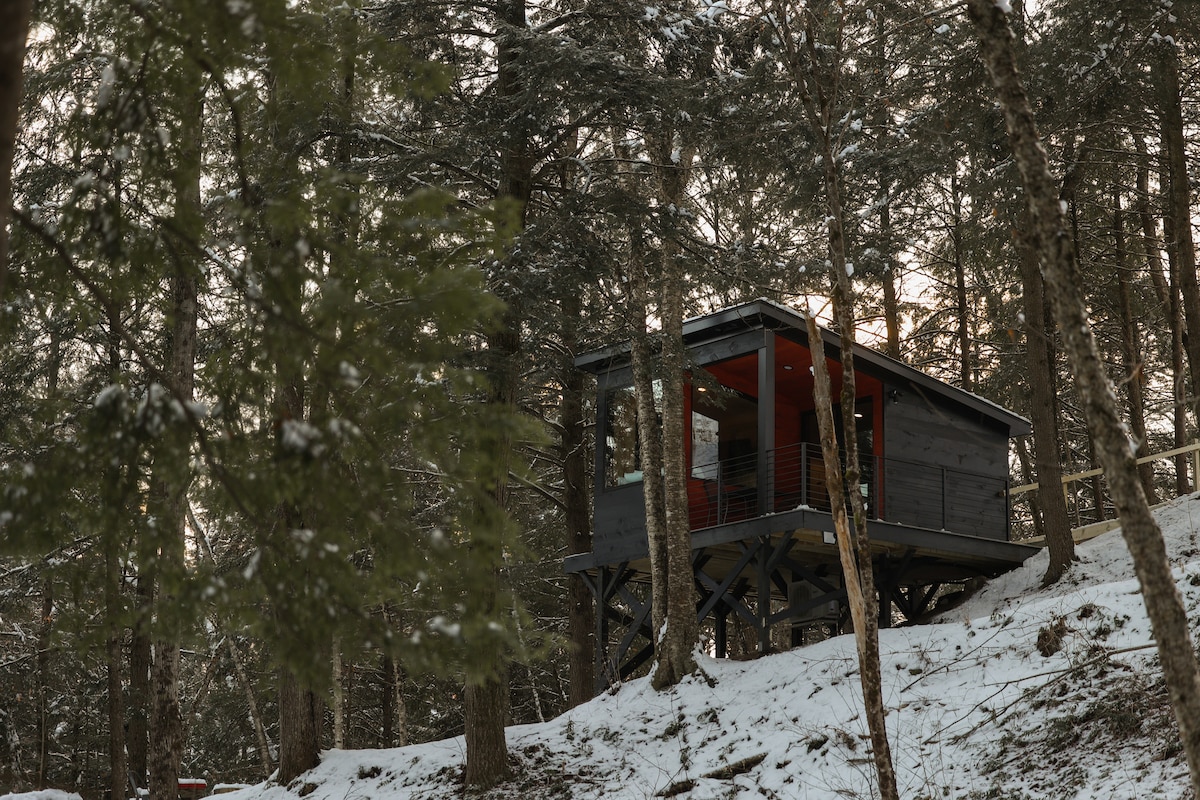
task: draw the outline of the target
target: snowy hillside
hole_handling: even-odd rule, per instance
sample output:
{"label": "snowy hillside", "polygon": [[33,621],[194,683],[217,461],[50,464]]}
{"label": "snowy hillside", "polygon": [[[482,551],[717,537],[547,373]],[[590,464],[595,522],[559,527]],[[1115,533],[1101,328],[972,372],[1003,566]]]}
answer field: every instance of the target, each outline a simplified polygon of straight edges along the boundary
{"label": "snowy hillside", "polygon": [[[995,581],[936,625],[881,631],[885,699],[903,797],[912,798],[1182,798],[1190,795],[1137,584],[1119,531],[1080,546],[1081,561],[1057,587],[1037,589],[1045,555]],[[629,799],[668,796],[684,798],[870,798],[872,781],[852,637],[847,636],[751,662],[702,661],[703,675],[668,693],[655,693],[644,679],[632,682],[550,722],[509,729],[509,742],[520,776],[488,797]],[[290,790],[256,786],[226,800],[282,800],[300,793],[312,800],[443,798],[461,794],[462,738],[394,750],[331,752]],[[1189,613],[1200,603],[1200,495],[1176,501],[1158,513]]]}

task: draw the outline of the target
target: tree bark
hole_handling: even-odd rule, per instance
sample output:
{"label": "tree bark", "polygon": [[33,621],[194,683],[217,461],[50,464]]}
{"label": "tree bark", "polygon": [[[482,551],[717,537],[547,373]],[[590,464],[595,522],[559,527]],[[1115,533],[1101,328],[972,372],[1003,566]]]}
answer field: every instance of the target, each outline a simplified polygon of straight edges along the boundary
{"label": "tree bark", "polygon": [[[1149,180],[1150,159],[1143,138],[1135,135],[1134,140],[1138,155],[1137,188],[1137,212],[1140,220],[1142,246],[1147,266],[1170,337],[1170,348],[1173,404],[1172,415],[1175,447],[1182,447],[1188,442],[1187,431],[1186,376],[1184,372],[1183,337],[1183,323],[1175,277],[1174,256],[1170,256],[1166,276],[1164,273],[1157,227],[1151,212]],[[1188,476],[1189,457],[1185,453],[1174,458],[1176,496],[1182,496],[1191,492]],[[1169,232],[1169,214],[1164,219],[1164,232],[1168,240],[1173,239]],[[1169,180],[1159,180],[1160,186],[1169,184]]]}
{"label": "tree bark", "polygon": [[139,560],[140,564],[135,590],[136,604],[129,651],[129,678],[128,727],[126,741],[128,753],[128,769],[133,780],[141,788],[147,788],[148,766],[150,671],[152,656],[152,643],[150,633],[150,616],[153,612],[153,580],[147,563],[151,557],[149,553],[143,553]]}
{"label": "tree bark", "polygon": [[1029,216],[1025,212],[1016,236],[1023,291],[1022,295],[1026,346],[1027,377],[1030,393],[1029,411],[1033,430],[1034,448],[1034,462],[1038,484],[1038,506],[1041,516],[1041,530],[1046,542],[1049,560],[1041,581],[1044,587],[1058,581],[1075,558],[1074,541],[1062,481],[1062,467],[1060,459],[1060,436],[1056,407],[1055,373],[1050,342],[1055,329],[1046,327],[1044,285],[1038,266],[1037,242],[1031,240]]}
{"label": "tree bark", "polygon": [[[177,589],[187,569],[185,561],[186,514],[189,474],[178,465],[187,455],[163,451],[155,464],[150,499],[157,513],[159,537],[154,574],[158,577],[156,614],[159,630],[152,645],[153,657],[151,668],[152,698],[148,755],[149,787],[152,797],[168,797],[178,793],[178,774],[183,752],[183,733],[179,694],[179,624],[173,608]],[[180,123],[176,138],[175,170],[172,179],[174,194],[174,223],[181,240],[171,242],[174,270],[170,280],[172,298],[170,343],[166,373],[170,395],[186,408],[193,399],[198,308],[198,268],[196,258],[203,232],[200,186],[203,108],[203,77],[195,65],[184,66],[190,91],[180,99]]]}
{"label": "tree bark", "polygon": [[110,791],[113,798],[124,798],[129,788],[127,784],[127,764],[125,746],[125,724],[122,671],[122,644],[124,628],[120,621],[120,613],[123,572],[120,562],[117,541],[106,541],[105,546],[105,602],[108,631],[106,647],[109,741]]}
{"label": "tree bark", "polygon": [[[1175,253],[1187,337],[1184,341],[1190,369],[1192,401],[1195,418],[1200,421],[1200,285],[1197,278],[1195,248],[1192,233],[1192,219],[1186,146],[1183,127],[1177,53],[1171,37],[1162,37],[1160,41],[1159,67],[1157,84],[1162,118],[1162,136],[1169,172],[1169,215],[1172,219],[1173,242],[1167,244]],[[1173,26],[1168,26],[1168,32],[1173,32]]]}
{"label": "tree bark", "polygon": [[[879,613],[863,498],[859,490],[861,470],[857,445],[855,364],[853,350],[855,342],[854,297],[850,267],[847,260],[839,162],[836,157],[833,138],[842,53],[819,54],[812,10],[800,9],[797,21],[804,21],[803,37],[794,35],[789,8],[776,4],[776,32],[786,52],[790,74],[800,92],[809,129],[817,142],[822,161],[828,255],[834,313],[841,342],[841,399],[845,460],[844,472],[838,451],[828,368],[825,362],[824,343],[811,311],[806,316],[815,383],[814,397],[831,508],[855,634],[864,707],[872,748],[872,754],[881,800],[898,800],[899,793],[887,732],[881,682],[878,637]],[[845,514],[848,499],[852,517]],[[850,487],[847,498],[842,486]]]}
{"label": "tree bark", "polygon": [[346,749],[346,718],[343,664],[340,643],[335,635],[331,650],[331,702],[333,717],[333,748],[338,749]]}
{"label": "tree bark", "polygon": [[[1187,336],[1181,298],[1181,257],[1175,234],[1174,214],[1168,212],[1163,215],[1163,230],[1168,259],[1169,305],[1172,338],[1171,349],[1173,383],[1172,387],[1174,408],[1173,430],[1176,447],[1181,447],[1188,443],[1188,424],[1187,420],[1189,405],[1188,395],[1189,377],[1186,366],[1186,346]],[[1186,456],[1182,456],[1176,460],[1176,476],[1177,492],[1180,496],[1190,491],[1187,473],[1188,468]],[[1169,197],[1170,176],[1164,147],[1159,179],[1160,187],[1165,185]],[[1194,476],[1196,485],[1200,485],[1200,476]]]}
{"label": "tree bark", "polygon": [[953,226],[951,232],[955,277],[957,313],[957,333],[960,355],[960,386],[969,392],[972,388],[972,357],[966,280],[962,241],[962,198],[956,175],[951,175],[951,189],[953,209]]}
{"label": "tree bark", "polygon": [[261,777],[265,780],[269,778],[274,768],[271,756],[271,749],[267,738],[265,725],[259,709],[253,688],[246,673],[240,653],[232,636],[226,636],[226,645],[238,680],[246,699],[248,711],[254,728],[257,747],[262,772]]}
{"label": "tree bark", "polygon": [[631,257],[628,272],[628,297],[634,328],[631,333],[631,356],[637,419],[638,443],[643,484],[645,520],[651,581],[651,618],[655,641],[666,623],[668,559],[663,479],[662,432],[654,391],[655,355],[646,326],[650,311],[648,298],[649,290],[640,232],[631,230]]}
{"label": "tree bark", "polygon": [[[1121,193],[1116,187],[1113,193],[1113,218],[1112,225],[1115,253],[1115,269],[1118,285],[1118,295],[1121,323],[1122,354],[1125,364],[1125,377],[1124,382],[1129,409],[1130,430],[1136,442],[1136,455],[1140,458],[1150,454],[1148,442],[1144,407],[1142,357],[1138,322],[1133,312],[1131,280],[1127,256]],[[1147,462],[1138,466],[1139,475],[1147,500],[1152,504],[1157,503],[1153,469],[1152,463]]]}
{"label": "tree bark", "polygon": [[288,786],[295,778],[319,764],[319,746],[323,712],[319,696],[300,682],[292,671],[285,668],[281,670],[279,680],[279,747],[278,784]]}
{"label": "tree bark", "polygon": [[8,268],[8,220],[12,203],[12,168],[14,159],[23,82],[23,63],[33,0],[8,0],[0,5],[0,302],[6,297]]}
{"label": "tree bark", "polygon": [[666,614],[665,627],[657,631],[656,664],[652,683],[658,690],[675,685],[696,669],[694,652],[698,639],[690,526],[687,503],[684,405],[686,354],[683,338],[683,267],[679,256],[678,227],[683,223],[675,210],[684,207],[687,178],[696,149],[689,145],[678,147],[676,137],[672,132],[663,132],[650,154],[658,166],[660,213],[665,215],[660,245],[661,288],[659,310],[662,321],[660,367],[662,386],[662,444],[665,538],[667,559]]}
{"label": "tree bark", "polygon": [[[524,0],[505,0],[496,7],[497,34],[495,39],[497,72],[496,92],[512,122],[501,133],[499,178],[496,197],[517,203],[517,231],[524,230],[531,198],[533,158],[526,116],[517,108],[524,88],[523,51],[515,36],[528,28]],[[464,718],[466,753],[465,780],[468,787],[485,788],[506,780],[511,775],[505,732],[508,690],[507,654],[493,652],[483,655],[481,670],[469,665],[464,693]],[[505,277],[497,293],[508,305],[499,329],[488,340],[488,376],[492,386],[488,402],[517,416],[520,381],[519,359],[523,318],[519,296],[511,289],[512,281]],[[491,563],[495,579],[488,587],[474,587],[472,602],[476,613],[495,618],[501,613],[499,606],[503,559],[501,543],[471,543],[472,552]],[[503,436],[495,443],[494,472],[489,478],[491,501],[496,513],[507,514],[509,504],[509,471],[514,443],[509,436]]]}
{"label": "tree bark", "polygon": [[1004,116],[1010,144],[1021,176],[1040,248],[1047,290],[1052,293],[1059,327],[1101,467],[1104,469],[1142,591],[1180,733],[1194,792],[1200,793],[1200,672],[1191,640],[1187,616],[1168,561],[1164,541],[1138,480],[1135,459],[1116,410],[1115,396],[1098,351],[1081,294],[1082,282],[1071,237],[1067,235],[1055,183],[1013,55],[1013,36],[1003,11],[990,0],[968,0],[967,8],[979,40],[981,52]]}
{"label": "tree bark", "polygon": [[[579,293],[572,293],[562,298],[562,331],[564,350],[560,410],[562,430],[560,444],[563,478],[564,523],[567,529],[567,554],[589,553],[592,547],[587,470],[589,452],[586,447],[584,404],[585,380],[582,372],[574,367],[573,358],[578,345],[577,321],[583,310]],[[595,611],[591,593],[578,573],[568,577],[568,615],[570,646],[568,669],[569,673],[569,705],[574,707],[590,700],[595,692],[595,648],[599,645],[594,640]]]}
{"label": "tree bark", "polygon": [[[892,358],[899,360],[901,356],[899,304],[896,282],[896,261],[891,218],[891,180],[885,175],[881,175],[878,202],[880,206],[880,237],[884,261],[882,280],[884,314],[886,337],[886,354]],[[878,81],[876,101],[874,105],[878,115],[876,123],[880,130],[877,139],[882,145],[892,126],[889,69],[887,58],[888,24],[886,15],[881,8],[875,14],[874,46],[872,56]]]}

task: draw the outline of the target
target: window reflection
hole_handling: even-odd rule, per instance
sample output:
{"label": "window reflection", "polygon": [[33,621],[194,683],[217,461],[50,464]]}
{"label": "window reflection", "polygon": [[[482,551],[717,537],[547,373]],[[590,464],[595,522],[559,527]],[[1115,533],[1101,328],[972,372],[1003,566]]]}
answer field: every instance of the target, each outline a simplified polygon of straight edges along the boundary
{"label": "window reflection", "polygon": [[[617,487],[641,481],[643,477],[637,419],[637,407],[635,391],[632,386],[622,386],[609,391],[606,396],[605,483],[606,487]],[[656,380],[653,384],[653,391],[656,407],[661,407],[661,381]]]}

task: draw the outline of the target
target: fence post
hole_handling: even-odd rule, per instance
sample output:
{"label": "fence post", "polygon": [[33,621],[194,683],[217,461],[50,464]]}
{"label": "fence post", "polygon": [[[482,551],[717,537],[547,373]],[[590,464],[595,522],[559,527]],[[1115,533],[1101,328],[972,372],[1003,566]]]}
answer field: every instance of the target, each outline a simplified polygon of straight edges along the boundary
{"label": "fence post", "polygon": [[1200,491],[1200,443],[1194,443],[1198,448],[1192,451],[1193,469],[1193,480],[1191,486],[1193,492]]}

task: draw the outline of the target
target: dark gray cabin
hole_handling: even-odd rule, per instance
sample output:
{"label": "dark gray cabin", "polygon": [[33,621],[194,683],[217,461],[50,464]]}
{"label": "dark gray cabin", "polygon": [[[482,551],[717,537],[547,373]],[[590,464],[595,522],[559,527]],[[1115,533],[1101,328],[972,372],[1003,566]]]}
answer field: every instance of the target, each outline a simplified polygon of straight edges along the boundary
{"label": "dark gray cabin", "polygon": [[[772,646],[772,627],[786,623],[796,644],[808,627],[844,623],[843,590],[814,412],[812,353],[803,316],[764,299],[688,320],[683,333],[693,368],[684,391],[689,505],[699,620],[712,624],[717,655],[724,655],[727,620],[733,614],[755,628],[762,651]],[[910,621],[927,612],[948,585],[997,574],[1021,564],[1036,549],[1009,541],[1008,439],[1031,432],[1027,420],[969,392],[963,391],[867,348],[855,346],[857,440],[862,461],[861,492],[866,502],[883,626],[898,613]],[[601,682],[623,678],[650,656],[647,546],[629,347],[625,344],[581,355],[575,363],[598,379],[593,552],[567,557],[565,568],[584,577],[597,601],[597,658]],[[840,336],[823,328],[821,344],[838,398],[841,384]]]}

